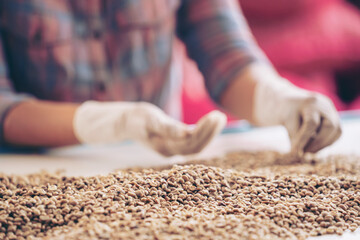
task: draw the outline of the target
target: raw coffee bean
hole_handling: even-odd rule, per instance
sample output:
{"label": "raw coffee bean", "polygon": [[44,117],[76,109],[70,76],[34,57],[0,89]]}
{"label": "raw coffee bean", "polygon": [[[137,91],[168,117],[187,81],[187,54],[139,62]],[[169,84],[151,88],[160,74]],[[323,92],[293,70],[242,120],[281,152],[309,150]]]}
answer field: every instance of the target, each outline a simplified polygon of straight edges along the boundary
{"label": "raw coffee bean", "polygon": [[278,153],[266,151],[255,153],[232,153],[220,158],[190,161],[183,165],[149,169],[120,170],[105,176],[83,177],[71,177],[43,172],[24,176],[0,174],[0,239],[168,239],[305,239],[310,236],[329,234],[342,235],[345,230],[355,231],[360,226],[360,158],[353,156],[330,156],[321,160],[309,155],[295,161]]}

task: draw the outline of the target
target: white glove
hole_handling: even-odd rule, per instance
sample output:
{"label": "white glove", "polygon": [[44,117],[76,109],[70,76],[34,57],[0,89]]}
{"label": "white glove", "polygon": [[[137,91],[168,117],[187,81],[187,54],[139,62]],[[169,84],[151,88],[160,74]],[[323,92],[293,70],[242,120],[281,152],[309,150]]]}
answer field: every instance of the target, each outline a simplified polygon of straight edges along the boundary
{"label": "white glove", "polygon": [[295,86],[285,79],[281,78],[273,69],[265,67],[253,66],[248,71],[260,79],[257,84],[255,89],[254,104],[254,118],[257,124],[264,126],[273,125],[283,125],[287,130],[291,141],[292,151],[296,153],[311,152],[315,152],[335,142],[341,136],[341,128],[338,114],[331,100],[321,94],[304,90]]}
{"label": "white glove", "polygon": [[193,129],[186,125],[171,118],[156,106],[149,103],[142,102],[138,103],[128,102],[108,102],[104,103],[92,101],[89,101],[82,104],[76,111],[73,125],[75,134],[79,142],[89,144],[102,144],[122,141],[128,139],[140,142],[152,148],[163,155],[170,156],[179,154],[184,155],[198,153],[222,130],[226,123],[226,115],[218,111],[213,111],[202,118]]}

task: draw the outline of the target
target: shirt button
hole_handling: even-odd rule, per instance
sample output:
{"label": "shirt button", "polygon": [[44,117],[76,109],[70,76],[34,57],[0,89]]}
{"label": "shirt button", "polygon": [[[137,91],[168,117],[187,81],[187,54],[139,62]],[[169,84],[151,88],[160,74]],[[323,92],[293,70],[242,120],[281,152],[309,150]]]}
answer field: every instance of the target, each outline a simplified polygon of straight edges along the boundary
{"label": "shirt button", "polygon": [[95,39],[99,39],[102,38],[102,31],[100,30],[94,30],[93,33],[93,35]]}
{"label": "shirt button", "polygon": [[100,92],[102,93],[106,91],[106,86],[104,82],[97,82],[96,85],[96,89]]}

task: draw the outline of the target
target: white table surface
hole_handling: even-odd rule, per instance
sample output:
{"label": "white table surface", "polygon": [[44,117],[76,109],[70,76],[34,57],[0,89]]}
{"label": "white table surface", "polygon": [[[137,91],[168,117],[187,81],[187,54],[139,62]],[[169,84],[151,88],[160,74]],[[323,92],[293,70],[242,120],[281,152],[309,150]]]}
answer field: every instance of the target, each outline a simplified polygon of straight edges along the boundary
{"label": "white table surface", "polygon": [[[132,143],[126,143],[107,146],[103,146],[91,147],[83,146],[53,149],[44,154],[0,154],[0,171],[9,174],[22,174],[38,172],[42,169],[53,172],[60,169],[64,169],[67,175],[80,176],[78,175],[88,176],[102,174],[106,174],[116,169],[140,166],[146,167],[151,166],[156,166],[182,162],[186,158],[178,156],[170,158],[165,158],[140,145]],[[230,151],[244,151],[268,150],[287,151],[290,147],[286,132],[282,127],[272,127],[270,128],[261,128],[239,133],[235,133],[223,134],[216,138],[203,152],[196,156],[196,158],[220,156]],[[318,153],[324,156],[330,154],[338,153],[360,155],[360,120],[343,120],[343,136],[334,144]],[[354,233],[347,233],[340,237],[335,235],[312,238],[310,239],[339,239],[343,240],[360,239],[360,229]]]}

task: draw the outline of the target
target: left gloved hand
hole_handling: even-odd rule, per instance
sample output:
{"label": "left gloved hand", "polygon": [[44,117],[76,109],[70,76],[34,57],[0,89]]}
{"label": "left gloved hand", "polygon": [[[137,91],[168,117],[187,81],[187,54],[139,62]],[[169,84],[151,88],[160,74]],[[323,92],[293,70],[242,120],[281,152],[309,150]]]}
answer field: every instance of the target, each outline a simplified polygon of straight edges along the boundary
{"label": "left gloved hand", "polygon": [[127,139],[143,143],[164,156],[183,155],[188,155],[198,153],[222,130],[226,123],[226,115],[218,111],[212,111],[201,118],[193,128],[168,116],[159,108],[152,104],[144,102],[107,102],[87,101],[79,106],[75,113],[73,123],[73,127],[75,135],[80,143],[91,144],[104,144],[123,141]]}
{"label": "left gloved hand", "polygon": [[336,141],[341,136],[341,128],[338,114],[333,104],[330,99],[321,94],[304,90],[295,86],[285,79],[282,78],[274,71],[267,69],[270,71],[263,71],[263,80],[258,82],[255,89],[254,104],[253,112],[256,123],[263,126],[272,125],[282,125],[287,129],[291,142],[292,152],[300,153],[305,152],[316,152]]}

